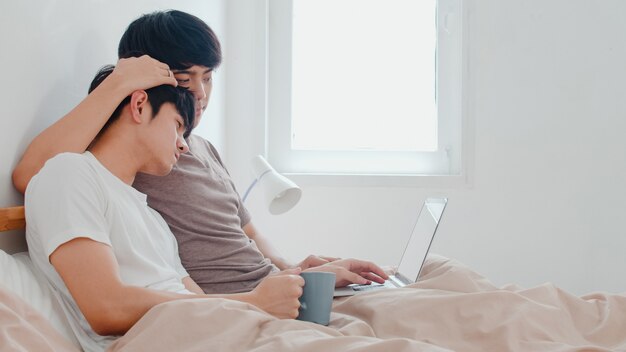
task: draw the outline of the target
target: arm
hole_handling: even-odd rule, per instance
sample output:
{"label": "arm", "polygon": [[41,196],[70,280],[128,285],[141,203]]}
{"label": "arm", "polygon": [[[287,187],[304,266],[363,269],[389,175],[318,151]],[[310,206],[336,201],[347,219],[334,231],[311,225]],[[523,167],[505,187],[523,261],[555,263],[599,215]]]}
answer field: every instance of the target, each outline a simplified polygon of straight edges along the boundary
{"label": "arm", "polygon": [[254,240],[258,248],[265,257],[270,259],[273,264],[277,266],[281,270],[283,270],[294,267],[294,265],[286,260],[273,246],[267,238],[259,233],[253,225],[251,221],[243,227],[244,233],[252,240]]}
{"label": "arm", "polygon": [[121,59],[112,74],[77,106],[66,115],[41,133],[31,142],[21,159],[13,171],[12,177],[15,188],[24,193],[30,179],[37,173],[48,159],[62,152],[84,152],[122,100],[135,90],[144,89],[163,84],[177,85],[175,78],[169,76],[169,66],[147,56],[137,58]]}
{"label": "arm", "polygon": [[371,284],[372,281],[382,284],[385,280],[389,279],[387,273],[381,268],[372,262],[354,259],[341,259],[326,264],[310,268],[304,271],[311,271],[332,272],[336,274],[336,287],[342,287],[351,284]]}
{"label": "arm", "polygon": [[83,314],[95,332],[101,335],[125,334],[149,309],[158,304],[180,299],[216,297],[232,299],[252,304],[279,318],[295,318],[298,313],[299,303],[298,299],[301,294],[304,281],[295,270],[271,276],[262,281],[252,292],[226,295],[179,294],[126,285],[120,279],[118,265],[111,249],[108,245],[85,238],[78,238],[60,245],[49,257],[51,263],[59,274]]}
{"label": "arm", "polygon": [[111,249],[108,245],[85,238],[77,238],[58,247],[49,257],[51,263],[58,272],[81,311],[95,332],[101,335],[123,334],[133,326],[149,309],[158,304],[172,300],[203,296],[197,295],[189,295],[158,291],[137,287],[125,285],[119,276],[118,265]]}
{"label": "arm", "polygon": [[342,287],[351,284],[369,284],[372,282],[382,283],[389,278],[385,271],[375,264],[371,262],[353,259],[344,259],[311,255],[301,262],[294,266],[285,260],[271,244],[267,238],[259,234],[250,221],[243,229],[247,236],[256,242],[257,246],[264,256],[270,259],[279,269],[284,270],[288,268],[298,267],[305,271],[313,271],[332,272],[336,274],[336,287]]}
{"label": "arm", "polygon": [[193,293],[202,295],[204,292],[201,288],[192,278],[188,276],[184,278],[183,277],[182,282],[186,289]]}
{"label": "arm", "polygon": [[292,268],[299,267],[303,270],[332,262],[341,259],[339,258],[322,256],[310,255],[298,264],[293,264],[286,260],[270,242],[268,238],[260,234],[250,222],[243,227],[244,232],[250,239],[254,240],[258,248],[265,257],[270,259],[272,263],[278,267],[281,270]]}

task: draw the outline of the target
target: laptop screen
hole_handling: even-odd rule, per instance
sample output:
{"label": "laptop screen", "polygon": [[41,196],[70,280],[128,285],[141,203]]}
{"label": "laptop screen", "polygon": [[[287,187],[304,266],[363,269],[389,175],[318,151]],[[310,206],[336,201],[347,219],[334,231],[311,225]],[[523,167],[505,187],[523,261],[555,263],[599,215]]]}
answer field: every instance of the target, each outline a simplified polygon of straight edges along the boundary
{"label": "laptop screen", "polygon": [[448,200],[444,198],[428,198],[424,203],[418,217],[412,233],[404,252],[401,260],[398,266],[398,272],[406,278],[413,281],[417,281],[418,276],[431,244],[445,206]]}

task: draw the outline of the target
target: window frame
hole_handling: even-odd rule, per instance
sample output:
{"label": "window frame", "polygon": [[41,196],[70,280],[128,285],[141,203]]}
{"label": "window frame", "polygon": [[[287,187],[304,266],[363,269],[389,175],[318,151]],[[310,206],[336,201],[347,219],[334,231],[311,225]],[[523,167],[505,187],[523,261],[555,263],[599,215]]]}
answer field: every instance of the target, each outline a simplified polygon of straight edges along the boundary
{"label": "window frame", "polygon": [[[340,165],[347,156],[361,158],[375,156],[374,162],[383,162],[388,158],[406,157],[414,152],[343,152],[291,151],[291,136],[291,12],[292,0],[267,0],[265,12],[267,85],[266,126],[266,155],[270,163],[280,172],[286,174],[295,181],[301,184],[321,185],[408,186],[443,188],[465,186],[471,186],[470,169],[472,158],[470,126],[467,109],[466,87],[465,83],[468,76],[467,43],[467,18],[462,0],[437,0],[437,34],[451,26],[459,26],[455,29],[461,32],[452,40],[443,41],[449,47],[444,50],[456,50],[457,56],[437,57],[437,65],[447,65],[454,68],[445,74],[451,75],[446,82],[454,81],[457,85],[456,89],[441,83],[438,76],[437,107],[439,117],[443,112],[454,118],[438,119],[438,128],[449,133],[439,133],[439,150],[435,152],[422,152],[431,165],[437,166],[421,172],[408,171],[392,173],[369,170],[354,173],[345,171],[319,172],[316,164],[307,156],[325,154],[325,162],[332,161]],[[438,52],[442,51],[442,40],[438,38]],[[450,6],[457,11],[451,14],[447,13]]]}

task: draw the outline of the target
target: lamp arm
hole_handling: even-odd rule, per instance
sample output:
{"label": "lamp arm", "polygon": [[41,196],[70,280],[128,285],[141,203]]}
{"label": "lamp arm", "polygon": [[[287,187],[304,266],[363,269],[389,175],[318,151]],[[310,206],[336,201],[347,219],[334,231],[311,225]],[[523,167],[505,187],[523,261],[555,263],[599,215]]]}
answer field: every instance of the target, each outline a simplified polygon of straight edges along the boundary
{"label": "lamp arm", "polygon": [[250,192],[262,177],[266,174],[272,171],[271,169],[265,171],[254,180],[247,189],[244,195],[242,199],[244,203],[245,202]]}
{"label": "lamp arm", "polygon": [[254,179],[256,180],[253,180],[249,187],[247,189],[243,197],[242,198],[243,202],[245,202],[249,194],[252,189],[256,184],[258,182],[258,178]]}

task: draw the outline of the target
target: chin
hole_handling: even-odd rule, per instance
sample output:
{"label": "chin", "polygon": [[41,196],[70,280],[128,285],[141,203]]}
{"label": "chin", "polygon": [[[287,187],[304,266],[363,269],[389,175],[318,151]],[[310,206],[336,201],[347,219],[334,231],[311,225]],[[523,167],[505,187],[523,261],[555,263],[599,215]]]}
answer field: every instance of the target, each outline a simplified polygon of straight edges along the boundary
{"label": "chin", "polygon": [[172,164],[170,165],[163,165],[162,167],[156,168],[151,169],[143,172],[154,176],[165,176],[169,174],[172,170],[174,165]]}
{"label": "chin", "polygon": [[204,109],[200,114],[195,116],[194,121],[194,128],[196,128],[199,124],[202,118],[204,111]]}
{"label": "chin", "polygon": [[175,165],[171,164],[173,165],[168,165],[170,166],[163,169],[161,174],[159,175],[161,176],[165,176],[169,174],[173,170],[173,166]]}

